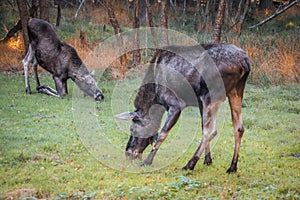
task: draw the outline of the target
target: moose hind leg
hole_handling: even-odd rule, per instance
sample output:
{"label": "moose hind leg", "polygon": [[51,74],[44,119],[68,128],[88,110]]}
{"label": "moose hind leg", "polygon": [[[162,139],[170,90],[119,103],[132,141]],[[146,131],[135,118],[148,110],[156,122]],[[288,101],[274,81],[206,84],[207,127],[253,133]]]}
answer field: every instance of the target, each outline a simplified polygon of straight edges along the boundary
{"label": "moose hind leg", "polygon": [[237,171],[237,167],[239,152],[241,141],[244,131],[243,123],[242,118],[242,94],[237,91],[238,90],[234,90],[228,95],[231,111],[232,119],[234,131],[235,143],[233,158],[230,166],[226,173],[230,173],[235,172]]}
{"label": "moose hind leg", "polygon": [[35,53],[33,49],[32,48],[31,44],[29,44],[29,47],[27,53],[25,57],[22,61],[24,69],[25,83],[25,87],[26,87],[25,89],[27,94],[31,94],[31,90],[29,82],[29,74],[28,69],[29,65],[32,61],[34,57]]}
{"label": "moose hind leg", "polygon": [[36,84],[36,89],[37,91],[40,86],[40,83],[38,75],[37,68],[38,63],[36,58],[34,57],[33,61],[32,62],[32,68],[34,73]]}
{"label": "moose hind leg", "polygon": [[212,160],[210,150],[210,146],[209,142],[206,148],[205,147],[205,152],[204,165],[211,165],[212,164]]}
{"label": "moose hind leg", "polygon": [[[205,147],[205,152],[204,165],[210,165],[212,164],[212,160],[210,150],[210,146],[209,142],[206,148]],[[203,118],[203,108],[202,101],[199,101],[199,108],[201,115],[202,120]],[[202,131],[203,129],[203,119],[202,121]]]}
{"label": "moose hind leg", "polygon": [[[189,161],[183,169],[188,171],[188,169],[193,170],[201,155],[206,148],[207,151],[207,148],[211,140],[216,136],[217,132],[216,122],[217,118],[218,111],[221,104],[221,102],[215,102],[217,103],[209,104],[203,108],[203,136],[200,144],[192,158]],[[209,160],[210,154],[207,158],[207,162],[209,163]]]}

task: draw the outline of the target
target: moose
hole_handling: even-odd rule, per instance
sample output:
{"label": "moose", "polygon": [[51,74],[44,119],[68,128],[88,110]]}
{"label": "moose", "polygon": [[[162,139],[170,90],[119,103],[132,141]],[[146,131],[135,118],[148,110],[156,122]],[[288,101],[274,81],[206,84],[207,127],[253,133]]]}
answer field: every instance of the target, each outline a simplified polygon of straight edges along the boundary
{"label": "moose", "polygon": [[[25,82],[27,94],[31,94],[31,90],[29,82],[28,71],[29,65],[31,62],[36,82],[36,88],[38,92],[58,97],[62,97],[68,93],[67,85],[67,81],[69,78],[75,82],[78,87],[82,90],[84,94],[93,97],[97,102],[104,98],[102,91],[98,88],[97,83],[88,70],[78,55],[76,51],[72,46],[61,41],[55,32],[51,24],[43,20],[35,18],[31,18],[28,22],[29,47],[26,55],[22,62],[24,67]],[[40,83],[37,71],[37,64],[52,74],[55,84],[56,90],[46,85],[40,85]]]}
{"label": "moose", "polygon": [[[125,120],[132,120],[130,131],[130,137],[126,147],[125,155],[131,159],[141,159],[143,152],[148,145],[155,142],[148,157],[141,164],[141,166],[151,165],[156,154],[160,147],[172,128],[176,123],[183,109],[189,106],[194,106],[199,107],[202,120],[202,138],[199,146],[193,156],[183,168],[185,170],[193,170],[201,155],[205,150],[204,165],[212,165],[212,160],[210,150],[210,142],[217,134],[216,121],[219,107],[228,96],[234,130],[235,144],[233,158],[227,173],[236,172],[241,141],[244,131],[242,116],[242,102],[246,81],[251,69],[250,62],[245,51],[232,44],[220,43],[222,44],[206,44],[191,46],[171,46],[163,48],[157,50],[152,60],[134,101],[135,111],[122,113],[114,116],[117,118]],[[167,110],[167,116],[158,136],[158,131],[160,127],[163,115]]]}

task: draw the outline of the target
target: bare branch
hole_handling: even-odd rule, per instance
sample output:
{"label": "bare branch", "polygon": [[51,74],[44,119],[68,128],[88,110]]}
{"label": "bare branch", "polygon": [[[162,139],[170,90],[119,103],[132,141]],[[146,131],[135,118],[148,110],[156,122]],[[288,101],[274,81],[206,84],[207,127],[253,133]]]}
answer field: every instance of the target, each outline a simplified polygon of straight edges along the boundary
{"label": "bare branch", "polygon": [[85,1],[86,0],[82,0],[75,14],[75,18],[77,18],[79,12]]}
{"label": "bare branch", "polygon": [[22,29],[22,24],[20,19],[15,26],[7,32],[6,36],[2,39],[1,38],[0,42],[4,42],[8,41],[11,37],[15,35],[15,33],[16,33],[20,30]]}
{"label": "bare branch", "polygon": [[272,15],[262,21],[257,24],[250,27],[248,28],[252,29],[262,25],[266,23],[274,18],[279,15],[286,11],[288,9],[295,5],[299,2],[300,2],[300,0],[296,0],[292,2],[280,10],[278,10]]}

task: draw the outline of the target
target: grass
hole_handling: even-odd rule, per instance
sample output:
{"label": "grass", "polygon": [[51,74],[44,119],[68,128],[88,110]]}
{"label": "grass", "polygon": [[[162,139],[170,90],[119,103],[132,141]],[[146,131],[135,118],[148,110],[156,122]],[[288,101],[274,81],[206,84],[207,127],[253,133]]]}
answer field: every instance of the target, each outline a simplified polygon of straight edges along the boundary
{"label": "grass", "polygon": [[[114,81],[105,77],[99,78],[99,85],[106,95],[104,102],[96,103],[89,98],[84,98],[69,81],[70,94],[62,99],[55,98],[35,93],[31,95],[25,95],[24,77],[15,73],[0,73],[0,199],[300,199],[300,176],[299,172],[300,158],[300,120],[300,110],[299,59],[299,32],[300,22],[299,14],[282,20],[276,20],[252,32],[245,30],[239,35],[224,31],[222,37],[222,41],[233,43],[246,50],[252,62],[252,73],[245,94],[243,112],[244,125],[246,130],[242,141],[238,172],[229,176],[225,172],[231,161],[234,143],[229,110],[227,102],[222,107],[218,124],[219,134],[212,143],[213,166],[206,167],[200,160],[194,171],[184,171],[180,170],[192,156],[201,139],[197,109],[187,109],[162,146],[151,167],[141,168],[137,166],[138,162],[131,162],[125,159],[124,152],[128,136],[130,122],[115,121],[113,115],[126,109],[133,109],[132,104],[141,75],[140,71],[129,79],[122,81]],[[113,35],[112,27],[103,25],[104,18],[109,22],[104,10],[94,10],[90,13],[81,13],[77,19],[73,18],[75,10],[63,9],[61,25],[55,29],[61,39],[73,45],[83,60],[96,45]],[[0,68],[4,71],[16,72],[21,70],[24,50],[20,35],[5,45],[1,44],[0,57]],[[212,34],[203,31],[195,32],[192,26],[182,28],[181,23],[171,19],[170,28],[184,33],[202,43],[209,42]],[[12,27],[18,17],[18,13],[10,8],[2,7],[0,17],[3,26]],[[123,11],[117,16],[123,26],[132,24]],[[85,31],[87,35],[87,46],[82,47],[79,38],[79,31]],[[89,67],[94,69],[105,68],[103,60],[95,63],[88,63]],[[53,85],[53,81],[48,73],[41,76],[41,82]],[[110,48],[106,53],[113,57],[116,49]],[[5,36],[5,31],[1,30],[1,37]],[[55,16],[51,14],[51,18],[54,22]]]}
{"label": "grass", "polygon": [[[262,87],[256,85],[248,84],[246,89],[243,112],[244,122],[246,130],[242,141],[238,172],[230,175],[225,173],[231,161],[234,142],[228,106],[224,104],[219,122],[219,134],[213,142],[212,154],[214,163],[211,167],[204,166],[201,159],[194,171],[181,171],[180,168],[184,166],[195,150],[201,137],[199,132],[192,138],[188,138],[190,143],[186,148],[186,153],[181,153],[179,157],[164,167],[160,167],[159,163],[173,158],[168,157],[168,152],[180,148],[180,144],[174,143],[176,137],[189,134],[192,123],[184,123],[185,119],[194,120],[197,128],[197,109],[186,110],[188,115],[180,119],[179,126],[173,129],[154,161],[153,166],[142,170],[135,164],[124,159],[124,150],[128,137],[128,128],[129,122],[118,122],[113,119],[113,113],[119,111],[114,100],[114,96],[121,86],[126,86],[127,82],[103,81],[98,83],[107,95],[103,103],[97,103],[89,98],[83,98],[76,93],[77,87],[69,82],[70,94],[61,99],[35,93],[27,96],[24,91],[23,75],[9,75],[0,73],[0,199],[10,198],[19,199],[183,199],[300,199],[300,177],[299,170],[300,136],[299,115],[300,89],[299,85]],[[105,149],[108,145],[98,139],[102,133],[118,151],[114,154]],[[54,85],[51,77],[48,74],[41,76],[41,82]],[[126,106],[130,106],[135,92],[131,91],[127,101],[122,103]],[[78,108],[77,103],[82,102],[86,105],[90,105],[92,110]],[[109,158],[105,159],[99,156],[101,152]],[[156,167],[160,169],[152,172],[146,172]],[[91,115],[97,124],[88,120]],[[121,168],[127,163],[131,168]],[[140,173],[127,172],[134,169]],[[122,166],[119,170],[111,166]],[[87,138],[92,135],[93,141]],[[135,80],[133,76],[129,83]],[[145,153],[149,152],[148,148]]]}

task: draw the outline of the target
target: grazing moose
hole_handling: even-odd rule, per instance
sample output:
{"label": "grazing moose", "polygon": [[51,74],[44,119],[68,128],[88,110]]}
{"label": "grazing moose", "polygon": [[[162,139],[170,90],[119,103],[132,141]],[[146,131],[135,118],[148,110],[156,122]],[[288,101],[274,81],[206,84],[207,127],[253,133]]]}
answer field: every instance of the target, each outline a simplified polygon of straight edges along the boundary
{"label": "grazing moose", "polygon": [[[73,47],[61,41],[55,32],[53,28],[48,22],[38,19],[33,18],[28,21],[28,32],[30,44],[26,55],[22,62],[24,67],[26,89],[26,93],[30,94],[31,92],[28,74],[28,67],[31,62],[34,73],[36,84],[36,88],[38,92],[61,97],[68,93],[67,86],[67,81],[70,77],[85,94],[90,96],[99,101],[104,98],[102,91],[98,88],[97,83],[89,72]],[[39,65],[52,74],[56,87],[56,91],[48,86],[45,85],[41,86],[39,80],[37,70],[37,63]]]}
{"label": "grazing moose", "polygon": [[[228,97],[230,106],[232,119],[234,130],[235,144],[233,157],[231,165],[227,173],[237,172],[237,168],[239,149],[244,130],[241,111],[242,105],[243,94],[247,78],[250,72],[250,62],[245,52],[241,49],[231,44],[207,44],[186,47],[180,46],[171,46],[157,51],[152,61],[136,97],[134,103],[136,110],[132,112],[128,112],[116,115],[116,118],[128,120],[132,119],[132,124],[130,129],[131,135],[126,147],[126,155],[133,159],[140,158],[145,148],[153,142],[156,142],[147,158],[143,161],[141,165],[151,165],[156,153],[172,128],[176,123],[183,109],[188,106],[199,106],[202,119],[202,130],[203,134],[201,142],[193,157],[189,161],[183,169],[188,169],[193,170],[203,151],[205,152],[204,164],[209,165],[212,163],[209,142],[217,135],[216,122],[218,110],[222,102]],[[159,134],[158,133],[163,115],[166,110],[168,112],[166,120]]]}

